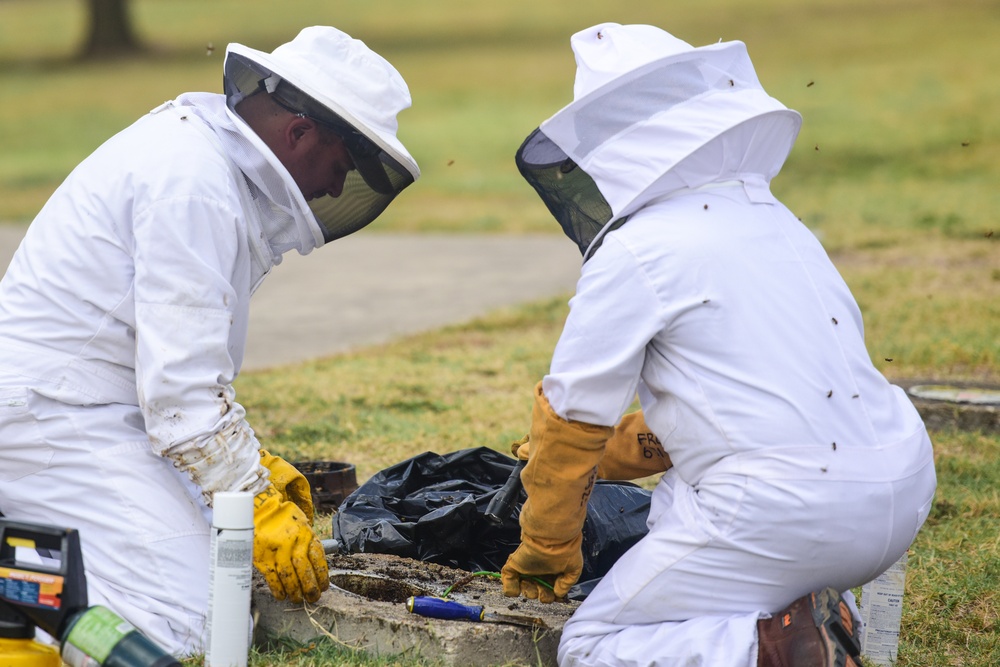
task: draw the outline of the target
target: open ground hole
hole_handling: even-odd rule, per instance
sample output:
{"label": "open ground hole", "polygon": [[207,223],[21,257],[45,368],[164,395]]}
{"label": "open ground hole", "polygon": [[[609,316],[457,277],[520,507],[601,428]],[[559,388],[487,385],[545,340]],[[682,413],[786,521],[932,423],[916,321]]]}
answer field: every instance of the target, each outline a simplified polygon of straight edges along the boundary
{"label": "open ground hole", "polygon": [[348,573],[330,574],[330,584],[340,589],[356,594],[374,601],[397,603],[402,603],[412,596],[428,595],[428,592],[418,587],[402,581],[367,575]]}

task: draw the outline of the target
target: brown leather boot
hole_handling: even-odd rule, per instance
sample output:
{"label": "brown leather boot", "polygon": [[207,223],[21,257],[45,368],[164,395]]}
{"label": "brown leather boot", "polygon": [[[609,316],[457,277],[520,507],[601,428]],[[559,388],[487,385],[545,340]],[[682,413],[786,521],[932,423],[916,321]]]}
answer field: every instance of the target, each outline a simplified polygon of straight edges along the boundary
{"label": "brown leather boot", "polygon": [[828,588],[802,597],[771,618],[758,620],[758,667],[860,667],[859,633],[847,605],[835,589]]}

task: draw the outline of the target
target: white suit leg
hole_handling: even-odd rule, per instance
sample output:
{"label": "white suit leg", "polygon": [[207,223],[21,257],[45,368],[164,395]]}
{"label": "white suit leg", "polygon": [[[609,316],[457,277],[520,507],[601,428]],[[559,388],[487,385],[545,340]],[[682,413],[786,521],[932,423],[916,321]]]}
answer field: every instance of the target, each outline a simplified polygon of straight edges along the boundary
{"label": "white suit leg", "polygon": [[620,559],[565,625],[559,651],[560,665],[756,665],[757,648],[756,622],[811,591],[831,585],[842,592],[864,583],[893,563],[907,547],[921,524],[934,489],[933,467],[929,466],[916,475],[898,482],[796,481],[763,481],[737,475],[720,475],[693,488],[680,480],[673,469],[667,472],[654,492],[649,521],[649,533]]}
{"label": "white suit leg", "polygon": [[[739,667],[754,665],[756,660],[756,622],[762,615],[756,610],[740,615],[707,615],[690,619],[691,612],[670,603],[678,597],[670,594],[658,604],[646,621],[622,622],[621,616],[628,606],[627,591],[640,589],[674,568],[683,569],[683,564],[712,541],[715,531],[693,502],[696,498],[693,489],[679,480],[674,470],[667,470],[653,494],[649,518],[650,533],[622,557],[588,597],[564,627],[558,654],[559,665],[565,666],[621,667],[724,664]],[[724,609],[726,602],[715,600]]]}
{"label": "white suit leg", "polygon": [[179,655],[202,651],[207,608],[210,513],[189,481],[164,459],[151,453],[138,408],[119,404],[89,407],[67,405],[28,392],[28,403],[15,414],[0,414],[0,457],[9,453],[18,463],[0,472],[0,508],[9,519],[79,530],[90,604],[107,606],[169,652]]}
{"label": "white suit leg", "polygon": [[761,616],[755,612],[738,616],[706,616],[682,622],[666,622],[652,625],[610,626],[602,629],[597,624],[572,630],[584,630],[587,634],[566,633],[570,627],[565,628],[558,652],[558,662],[561,667],[662,667],[694,665],[724,665],[728,667],[756,667],[757,620]]}

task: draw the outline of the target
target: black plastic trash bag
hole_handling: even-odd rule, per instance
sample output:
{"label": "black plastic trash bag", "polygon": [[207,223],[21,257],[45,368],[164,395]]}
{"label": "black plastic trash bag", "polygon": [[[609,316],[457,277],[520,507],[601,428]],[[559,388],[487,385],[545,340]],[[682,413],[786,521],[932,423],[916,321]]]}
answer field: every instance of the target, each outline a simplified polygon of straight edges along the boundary
{"label": "black plastic trash bag", "polygon": [[[519,513],[526,497],[522,489],[510,516],[497,525],[486,519],[485,512],[492,498],[509,477],[517,460],[482,446],[443,455],[427,452],[380,471],[345,499],[333,518],[333,532],[343,551],[393,554],[471,571],[499,571],[520,541]],[[620,556],[646,533],[646,520],[650,504],[650,492],[630,483],[598,481],[589,500],[587,517],[583,529],[584,567],[580,584],[602,577]]]}

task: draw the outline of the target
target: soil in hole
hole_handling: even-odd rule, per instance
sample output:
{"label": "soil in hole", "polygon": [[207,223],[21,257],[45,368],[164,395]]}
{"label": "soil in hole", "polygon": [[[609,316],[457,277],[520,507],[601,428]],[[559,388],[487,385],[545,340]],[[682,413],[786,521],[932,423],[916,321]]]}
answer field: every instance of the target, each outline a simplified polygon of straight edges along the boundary
{"label": "soil in hole", "polygon": [[426,592],[417,587],[401,581],[356,574],[331,574],[330,583],[338,588],[360,595],[374,601],[400,603],[405,602],[410,596],[427,595]]}

